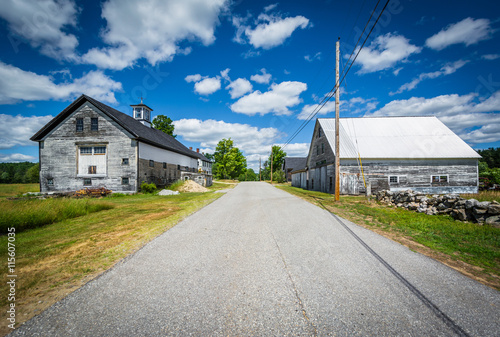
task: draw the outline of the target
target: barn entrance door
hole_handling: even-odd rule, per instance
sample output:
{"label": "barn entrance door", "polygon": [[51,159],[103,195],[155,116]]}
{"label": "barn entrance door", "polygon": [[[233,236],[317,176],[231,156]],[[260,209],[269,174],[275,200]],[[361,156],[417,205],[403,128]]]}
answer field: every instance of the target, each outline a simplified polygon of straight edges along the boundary
{"label": "barn entrance door", "polygon": [[347,195],[345,194],[355,195],[359,194],[359,190],[358,177],[356,174],[340,174],[340,194]]}

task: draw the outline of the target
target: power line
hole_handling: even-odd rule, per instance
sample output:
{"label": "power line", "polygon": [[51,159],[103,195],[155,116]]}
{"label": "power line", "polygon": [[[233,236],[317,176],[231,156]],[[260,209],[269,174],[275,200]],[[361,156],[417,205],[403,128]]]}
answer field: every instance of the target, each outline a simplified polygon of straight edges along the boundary
{"label": "power line", "polygon": [[[380,18],[383,13],[391,0],[387,0],[383,8],[362,44],[360,48],[356,51],[356,47],[359,42],[359,38],[351,55],[346,63],[342,72],[343,75],[341,80],[327,93],[323,99],[311,113],[309,116],[299,127],[292,135],[288,141],[283,144],[280,148],[280,150],[285,148],[307,125],[318,113],[326,104],[333,96],[339,88],[342,83],[350,70],[374,29]],[[372,13],[360,37],[361,38],[365,32],[366,28],[379,4],[380,0],[379,0]],[[350,64],[349,64],[349,60],[355,51],[356,55]],[[345,68],[348,64],[350,65],[344,73]]]}

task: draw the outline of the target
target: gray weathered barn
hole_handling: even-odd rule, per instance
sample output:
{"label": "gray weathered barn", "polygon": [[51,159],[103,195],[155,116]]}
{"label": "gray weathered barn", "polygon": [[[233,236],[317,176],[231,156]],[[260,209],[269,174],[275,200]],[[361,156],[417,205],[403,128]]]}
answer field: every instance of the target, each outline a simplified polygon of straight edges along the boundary
{"label": "gray weathered barn", "polygon": [[205,156],[187,148],[173,137],[151,127],[151,108],[144,104],[132,105],[133,117],[116,110],[86,95],[82,95],[54,118],[30,139],[39,143],[40,176],[40,192],[79,190],[86,187],[105,187],[113,191],[128,192],[137,192],[142,182],[153,182],[161,187],[167,185],[186,176],[208,186],[212,185],[211,162]]}
{"label": "gray weathered barn", "polygon": [[[370,184],[372,192],[384,189],[393,191],[409,189],[426,193],[478,193],[478,160],[480,156],[459,137],[435,117],[375,117],[373,118],[341,118],[339,127],[340,149],[340,194],[355,194],[364,193],[366,184]],[[335,154],[335,119],[317,119],[305,168],[292,173],[292,185],[301,188],[331,193],[335,191],[335,170],[334,166]]]}
{"label": "gray weathered barn", "polygon": [[291,173],[295,171],[304,169],[305,167],[307,158],[305,157],[285,157],[283,160],[282,169],[284,173],[285,171],[287,181],[290,182],[292,179],[292,175]]}

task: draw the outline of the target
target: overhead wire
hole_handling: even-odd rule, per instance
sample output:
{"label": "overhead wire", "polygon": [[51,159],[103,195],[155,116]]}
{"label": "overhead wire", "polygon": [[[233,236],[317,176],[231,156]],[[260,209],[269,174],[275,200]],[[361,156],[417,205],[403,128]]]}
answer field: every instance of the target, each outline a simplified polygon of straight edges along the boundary
{"label": "overhead wire", "polygon": [[[343,69],[341,74],[338,78],[342,77],[342,79],[325,95],[323,99],[311,113],[308,117],[291,136],[288,141],[283,144],[279,149],[284,149],[307,125],[336,93],[340,86],[344,81],[347,75],[360,53],[370,36],[378,22],[381,16],[389,4],[390,0],[387,0],[384,6],[378,16],[375,22],[372,26],[370,30],[359,49],[356,51],[359,41],[363,35],[381,0],[378,1],[367,22],[360,37],[355,45],[351,54]],[[356,55],[353,60],[349,63],[352,55],[356,52]],[[347,67],[347,70],[344,68]]]}

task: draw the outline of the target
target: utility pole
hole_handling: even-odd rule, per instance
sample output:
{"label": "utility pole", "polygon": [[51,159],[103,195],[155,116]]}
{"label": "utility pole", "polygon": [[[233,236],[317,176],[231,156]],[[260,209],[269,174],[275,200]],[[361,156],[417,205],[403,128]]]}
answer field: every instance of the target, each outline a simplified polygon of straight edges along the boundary
{"label": "utility pole", "polygon": [[272,185],[273,177],[273,150],[271,147],[271,183]]}
{"label": "utility pole", "polygon": [[340,197],[340,171],[339,173],[340,167],[339,130],[339,96],[340,92],[339,83],[339,65],[340,49],[339,44],[340,36],[336,44],[336,81],[335,88],[336,86],[335,107],[335,201],[339,201]]}
{"label": "utility pole", "polygon": [[259,181],[261,181],[261,157],[259,157]]}

